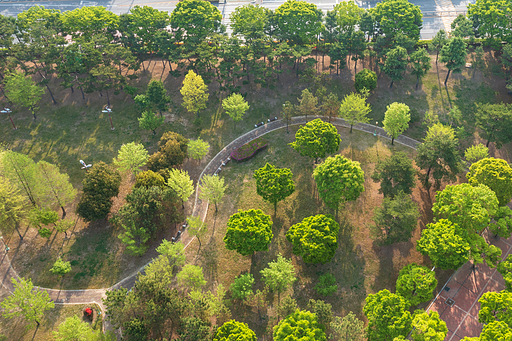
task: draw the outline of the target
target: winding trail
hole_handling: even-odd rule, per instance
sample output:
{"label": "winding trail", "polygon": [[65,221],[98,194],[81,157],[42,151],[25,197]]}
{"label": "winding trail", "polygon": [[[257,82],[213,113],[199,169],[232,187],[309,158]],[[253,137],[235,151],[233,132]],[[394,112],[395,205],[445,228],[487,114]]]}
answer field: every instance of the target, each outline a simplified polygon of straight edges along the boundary
{"label": "winding trail", "polygon": [[[277,120],[265,124],[246,133],[235,139],[215,155],[201,173],[198,180],[196,187],[193,211],[194,216],[200,215],[202,220],[205,220],[208,209],[208,203],[199,199],[199,180],[206,174],[213,174],[222,166],[222,162],[226,160],[235,149],[259,137],[279,129],[286,128],[286,122],[282,120]],[[47,291],[51,299],[57,304],[84,304],[95,303],[101,308],[103,318],[105,315],[105,308],[103,304],[102,299],[106,297],[106,291],[123,287],[128,289],[132,288],[136,280],[137,275],[144,272],[144,269],[151,261],[135,271],[129,276],[109,288],[97,289],[66,290],[36,287],[36,288]],[[5,252],[0,261],[0,275],[2,280],[1,284],[8,292],[12,293],[14,289],[11,278],[20,278],[12,266],[8,256],[8,252]],[[354,129],[381,137],[391,139],[384,130],[380,127],[368,124],[358,124],[353,126]],[[415,149],[419,142],[406,136],[401,135],[395,139],[395,142],[409,147]],[[350,125],[340,118],[334,118],[331,123],[340,127],[350,128]],[[181,239],[187,248],[194,238],[189,235],[185,229]],[[293,117],[289,125],[292,126],[306,123],[306,117]],[[5,245],[2,238],[0,241],[0,250],[5,250]],[[321,116],[309,116],[308,121],[318,118],[325,118]],[[104,328],[109,329],[108,323],[103,323]]]}

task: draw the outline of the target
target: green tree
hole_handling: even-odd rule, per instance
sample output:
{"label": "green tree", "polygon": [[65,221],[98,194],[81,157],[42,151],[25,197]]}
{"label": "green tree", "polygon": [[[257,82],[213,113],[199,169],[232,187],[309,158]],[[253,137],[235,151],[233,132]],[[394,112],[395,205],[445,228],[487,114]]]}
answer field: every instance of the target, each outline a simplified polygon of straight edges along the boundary
{"label": "green tree", "polygon": [[329,296],[336,292],[338,289],[338,285],[336,284],[336,280],[332,274],[328,273],[321,275],[318,279],[318,281],[314,288],[317,292],[320,295],[325,296]]}
{"label": "green tree", "polygon": [[12,185],[7,179],[0,177],[0,226],[1,230],[5,235],[15,229],[19,236],[20,240],[24,240],[19,230],[19,224],[28,214],[28,203],[17,188]]}
{"label": "green tree", "polygon": [[415,160],[418,167],[426,170],[426,174],[421,174],[420,177],[423,181],[425,187],[429,186],[429,181],[431,174],[435,182],[435,188],[441,187],[441,181],[448,181],[452,182],[456,180],[456,176],[462,171],[462,164],[458,149],[459,144],[454,131],[451,127],[437,123],[430,127],[424,140],[417,148],[417,155]]}
{"label": "green tree", "polygon": [[282,111],[283,119],[286,120],[287,128],[287,133],[289,133],[289,124],[296,110],[295,106],[293,105],[288,101],[286,101],[283,105]]}
{"label": "green tree", "polygon": [[63,219],[59,221],[58,221],[55,226],[55,230],[60,233],[64,233],[65,234],[65,238],[67,238],[67,231],[72,227],[75,225],[75,221],[71,219]]}
{"label": "green tree", "polygon": [[[318,98],[311,93],[307,88],[302,91],[301,97],[297,99],[299,103],[296,107],[297,112],[306,117],[306,123],[308,114],[312,116],[318,114],[318,108],[317,106],[318,102]],[[296,0],[289,0],[294,1]]]}
{"label": "green tree", "polygon": [[407,194],[411,194],[412,190],[415,186],[415,176],[416,172],[412,164],[412,160],[403,152],[396,152],[389,157],[384,159],[379,159],[374,172],[371,177],[374,182],[380,182],[379,193],[384,194],[385,197],[390,197],[392,198],[399,193],[403,192]]}
{"label": "green tree", "polygon": [[186,260],[186,255],[185,257],[184,251],[185,245],[180,241],[173,243],[164,239],[163,239],[160,245],[157,247],[156,251],[162,255],[169,259],[171,265],[175,267],[180,267],[184,265]]}
{"label": "green tree", "polygon": [[277,8],[274,15],[277,26],[277,32],[280,38],[285,41],[290,41],[296,44],[303,44],[315,41],[322,28],[322,19],[323,13],[315,4],[302,1],[292,0],[288,0]]}
{"label": "green tree", "polygon": [[387,52],[385,61],[382,70],[391,80],[390,88],[392,88],[394,81],[402,80],[408,63],[408,56],[407,51],[404,47],[397,46]]}
{"label": "green tree", "polygon": [[36,120],[36,112],[39,108],[36,106],[44,93],[44,89],[34,83],[31,77],[25,76],[25,74],[19,71],[15,71],[5,76],[3,81],[4,85],[4,89],[10,101],[15,105],[28,108],[33,115],[34,120]]}
{"label": "green tree", "polygon": [[208,142],[204,141],[200,138],[196,139],[198,140],[189,140],[188,144],[187,145],[188,156],[195,160],[199,160],[201,159],[208,153],[210,146]]}
{"label": "green tree", "polygon": [[425,48],[420,48],[414,52],[410,56],[410,60],[412,69],[411,73],[417,77],[416,89],[418,88],[419,82],[421,78],[425,77],[428,72],[431,68],[431,60],[430,56],[428,52]]}
{"label": "green tree", "polygon": [[233,320],[225,322],[222,326],[221,325],[214,336],[213,341],[228,341],[232,340],[247,341],[256,341],[257,339],[256,334],[250,329],[246,323],[240,322]]}
{"label": "green tree", "polygon": [[487,227],[490,222],[492,217],[496,215],[498,208],[498,200],[494,192],[487,186],[480,184],[475,186],[465,183],[451,186],[449,185],[442,191],[437,192],[435,202],[432,209],[435,219],[446,219],[471,233],[478,233]]}
{"label": "green tree", "polygon": [[383,127],[386,132],[392,137],[392,146],[394,143],[394,139],[404,132],[408,128],[410,119],[410,110],[408,106],[402,103],[395,102],[387,106],[383,123]]}
{"label": "green tree", "polygon": [[331,208],[337,211],[340,204],[349,201],[355,201],[364,190],[364,173],[361,168],[359,162],[348,159],[341,155],[327,158],[324,162],[314,169],[313,174],[314,179],[317,186],[320,198]]}
{"label": "green tree", "polygon": [[317,316],[313,312],[298,310],[298,308],[295,312],[284,319],[280,321],[278,325],[273,328],[273,339],[276,341],[293,341],[297,340],[306,341],[326,341],[327,339],[324,331],[317,321]]}
{"label": "green tree", "polygon": [[225,193],[226,187],[224,183],[224,179],[219,176],[209,175],[204,175],[201,179],[201,183],[199,187],[199,196],[201,200],[207,200],[215,205],[216,213],[218,210],[218,205],[221,201]]}
{"label": "green tree", "polygon": [[26,280],[23,277],[18,280],[11,278],[12,283],[14,287],[14,292],[0,303],[0,307],[4,309],[3,315],[7,318],[22,316],[28,321],[34,321],[39,328],[42,317],[43,318],[46,311],[54,308],[54,302],[49,297],[48,293],[44,290],[35,289],[30,279]]}
{"label": "green tree", "polygon": [[[207,101],[209,96],[208,92],[208,88],[205,84],[201,76],[196,74],[191,69],[186,75],[180,92],[183,97],[183,101],[182,106],[188,111],[197,115],[199,111],[205,109]],[[201,2],[201,0],[186,0],[183,2]]]}
{"label": "green tree", "polygon": [[421,303],[431,300],[433,296],[433,292],[437,285],[437,281],[435,277],[435,272],[424,266],[417,265],[416,263],[412,263],[405,266],[400,270],[396,285],[396,292],[408,300],[411,306],[415,306]]}
{"label": "green tree", "polygon": [[481,184],[488,186],[491,190],[495,192],[500,206],[507,205],[512,197],[512,169],[505,160],[492,158],[486,158],[472,164],[469,172],[465,175],[469,183],[474,186]]}
{"label": "green tree", "polygon": [[370,294],[366,299],[366,303],[363,308],[363,312],[369,321],[366,330],[368,341],[381,340],[389,340],[400,335],[405,336],[411,329],[412,318],[410,313],[407,309],[409,308],[409,302],[400,295],[391,293],[385,289],[374,294]]}
{"label": "green tree", "polygon": [[330,261],[334,255],[338,247],[337,237],[340,229],[339,225],[331,216],[321,214],[304,218],[301,222],[291,226],[286,235],[287,240],[293,245],[293,253],[303,258],[304,262],[309,263],[320,263],[324,264]]}
{"label": "green tree", "polygon": [[93,165],[87,173],[83,181],[83,194],[77,206],[76,212],[86,221],[90,221],[105,218],[110,211],[112,204],[112,197],[117,196],[119,192],[119,187],[121,183],[121,177],[118,171],[112,167],[102,162],[100,162]]}
{"label": "green tree", "polygon": [[353,32],[361,19],[361,17],[365,10],[361,8],[353,1],[348,1],[346,2],[342,2],[334,6],[334,10],[336,15],[336,21],[339,28],[341,32]]}
{"label": "green tree", "polygon": [[434,265],[441,269],[457,269],[469,260],[469,252],[471,248],[467,240],[460,235],[464,235],[459,226],[445,219],[442,219],[437,222],[427,225],[427,228],[422,231],[421,236],[417,243],[416,249],[424,255],[428,255]]}
{"label": "green tree", "polygon": [[464,156],[467,161],[471,163],[471,164],[481,160],[481,159],[488,158],[489,156],[489,151],[488,147],[487,147],[482,144],[479,144],[468,147],[466,150]]}
{"label": "green tree", "polygon": [[480,310],[478,315],[478,319],[480,323],[488,324],[496,321],[500,321],[506,323],[510,329],[512,326],[512,293],[505,291],[499,292],[488,292],[484,293],[478,301],[480,304]]}
{"label": "green tree", "polygon": [[53,274],[62,275],[63,275],[71,271],[71,266],[70,262],[65,262],[59,257],[50,270]]}
{"label": "green tree", "polygon": [[57,341],[75,341],[98,340],[102,340],[98,332],[93,331],[88,322],[82,321],[78,316],[74,315],[66,318],[58,327],[58,330],[53,332],[53,334]]}
{"label": "green tree", "polygon": [[221,28],[222,13],[213,5],[211,3],[200,0],[184,0],[177,4],[171,15],[171,25],[174,30],[176,30],[176,37],[177,41],[186,43],[192,45],[199,45],[200,42],[211,36]]}
{"label": "green tree", "polygon": [[201,238],[203,238],[206,234],[208,230],[206,224],[203,222],[199,216],[189,216],[191,217],[187,217],[186,221],[188,225],[187,228],[188,234],[192,236],[197,238],[199,243],[199,246],[198,253],[201,247]]}
{"label": "green tree", "polygon": [[143,111],[140,118],[138,118],[139,126],[142,129],[147,130],[151,130],[153,133],[153,135],[156,135],[156,129],[160,127],[164,122],[165,118],[163,117],[158,117],[155,113],[148,111]]}
{"label": "green tree", "polygon": [[184,208],[184,202],[189,200],[189,198],[194,192],[193,180],[190,177],[187,171],[174,168],[169,170],[169,176],[167,179],[167,184],[176,194],[180,198],[182,202],[182,208]]}
{"label": "green tree", "polygon": [[377,23],[378,30],[387,37],[392,39],[400,33],[416,41],[419,39],[422,26],[422,13],[420,7],[411,3],[406,0],[386,0],[378,3],[374,10],[375,20]]}
{"label": "green tree", "polygon": [[286,317],[294,313],[298,308],[297,301],[290,296],[286,296],[283,300],[278,306],[276,310],[277,310],[278,318],[278,322],[281,318],[282,317]]}
{"label": "green tree", "polygon": [[358,319],[353,312],[349,311],[347,315],[342,318],[337,316],[333,318],[335,319],[330,324],[330,328],[333,332],[332,336],[334,340],[339,341],[365,341],[364,322]]}
{"label": "green tree", "polygon": [[479,338],[471,338],[473,339],[466,338],[462,340],[466,341],[480,341],[509,340],[512,338],[512,330],[505,322],[501,321],[495,321],[485,325],[484,326]]}
{"label": "green tree", "polygon": [[474,53],[472,56],[473,68],[473,73],[472,78],[474,78],[477,69],[483,72],[486,66],[485,61],[485,54],[482,46],[480,45],[475,48]]}
{"label": "green tree", "polygon": [[339,116],[345,120],[350,124],[350,133],[352,133],[352,129],[354,124],[363,123],[368,123],[370,119],[366,116],[371,112],[370,104],[366,103],[367,95],[363,94],[352,93],[346,96],[345,96],[341,103],[339,110]]}
{"label": "green tree", "polygon": [[74,40],[79,40],[82,42],[91,40],[92,37],[96,35],[101,35],[109,32],[111,33],[115,31],[118,25],[119,17],[104,7],[98,6],[87,6],[64,12],[62,16],[62,24],[63,22],[65,32],[72,35]]}
{"label": "green tree", "polygon": [[151,170],[146,170],[148,171],[144,171],[137,173],[136,177],[136,181],[134,185],[134,188],[144,187],[146,188],[150,188],[155,186],[159,187],[163,189],[166,186],[164,178],[159,174],[154,172]]}
{"label": "green tree", "polygon": [[341,138],[336,129],[331,123],[324,122],[320,119],[316,119],[309,122],[304,126],[300,127],[295,136],[296,140],[289,144],[292,148],[296,150],[300,155],[310,157],[315,159],[316,164],[319,158],[323,158],[328,154],[335,153],[339,148],[341,142]]}
{"label": "green tree", "polygon": [[337,95],[333,93],[329,93],[329,94],[325,100],[321,107],[322,110],[324,115],[328,117],[329,123],[331,122],[331,119],[337,117],[341,103],[339,100]]}
{"label": "green tree", "polygon": [[186,264],[178,274],[177,277],[178,285],[185,289],[198,290],[208,282],[204,278],[202,268],[198,266],[190,264]]}
{"label": "green tree", "polygon": [[270,216],[266,215],[260,210],[250,209],[252,210],[243,211],[239,210],[236,214],[231,215],[228,221],[226,234],[223,239],[228,250],[235,250],[243,256],[251,255],[255,252],[268,250],[268,247],[273,237],[272,228],[272,222]]}
{"label": "green tree", "polygon": [[451,36],[456,36],[464,39],[469,38],[469,43],[474,43],[475,35],[474,24],[472,20],[467,18],[465,14],[460,14],[451,22]]}
{"label": "green tree", "polygon": [[429,45],[429,49],[435,50],[436,52],[436,64],[438,63],[438,59],[439,53],[443,46],[447,43],[448,39],[448,38],[447,34],[445,30],[439,30],[436,34],[432,39],[430,44]]}
{"label": "green tree", "polygon": [[446,86],[450,72],[459,73],[463,70],[461,68],[466,64],[467,45],[462,38],[458,37],[451,37],[448,41],[440,50],[440,56],[439,60],[441,63],[445,63],[448,70],[447,76],[444,83]]}
{"label": "green tree", "polygon": [[251,43],[252,41],[265,38],[265,29],[268,24],[270,15],[269,10],[259,5],[247,4],[249,5],[240,6],[236,7],[234,11],[230,14],[230,26],[233,31],[233,35],[239,35]]}
{"label": "green tree", "polygon": [[355,85],[354,83],[355,88],[358,93],[362,93],[366,90],[365,89],[369,92],[373,91],[377,86],[377,76],[375,72],[368,69],[363,69],[355,75]]}
{"label": "green tree", "polygon": [[[154,107],[156,109],[160,112],[161,116],[163,111],[166,109],[168,103],[171,103],[171,98],[167,95],[162,81],[151,80],[148,86],[147,90],[146,95],[149,101]],[[150,39],[145,39],[144,42],[147,43],[148,41]],[[148,6],[143,6],[146,7]]]}
{"label": "green tree", "polygon": [[296,280],[295,271],[292,261],[289,259],[284,258],[281,254],[278,254],[277,261],[269,262],[267,268],[260,271],[263,281],[270,291],[277,292],[278,294],[278,301],[280,301],[280,294],[287,290]]}
{"label": "green tree", "polygon": [[504,238],[509,238],[512,233],[512,210],[507,206],[499,207],[493,218],[489,227],[489,229],[496,237],[498,236]]}
{"label": "green tree", "polygon": [[2,175],[12,184],[35,206],[37,205],[37,199],[36,187],[39,180],[37,174],[36,165],[33,160],[25,155],[8,150],[0,154],[1,160],[0,167]]}
{"label": "green tree", "polygon": [[256,180],[257,194],[261,196],[264,200],[269,202],[274,205],[275,215],[277,211],[277,203],[294,193],[295,189],[295,184],[293,180],[293,175],[290,169],[286,168],[278,168],[268,163],[263,167],[256,170],[253,175]]}
{"label": "green tree", "polygon": [[150,156],[147,165],[149,169],[155,172],[160,171],[160,174],[166,179],[168,174],[168,169],[181,165],[187,156],[187,151],[188,139],[177,133],[171,131],[167,131],[162,136],[158,144],[158,151]]}
{"label": "green tree", "polygon": [[235,298],[243,300],[249,296],[253,294],[252,287],[255,281],[253,275],[249,273],[245,273],[247,274],[242,274],[236,277],[230,288],[233,296]]}
{"label": "green tree", "polygon": [[498,272],[502,275],[505,282],[507,292],[512,292],[512,255],[509,254],[506,259],[505,259],[501,262],[499,264],[497,268]]}
{"label": "green tree", "polygon": [[247,111],[250,107],[244,97],[240,94],[234,93],[222,100],[222,106],[228,115],[234,122],[236,127],[236,122],[242,120],[243,116]]}
{"label": "green tree", "polygon": [[373,220],[376,226],[376,233],[380,242],[386,245],[410,240],[413,232],[416,228],[418,219],[420,215],[418,205],[412,201],[410,195],[401,192],[392,198],[384,197],[381,207],[375,208],[374,213]]}
{"label": "green tree", "polygon": [[495,46],[501,45],[501,41],[507,41],[510,43],[512,39],[512,35],[507,28],[510,28],[510,21],[507,15],[511,11],[512,6],[509,0],[478,0],[473,4],[468,4],[468,18],[473,21],[473,25],[479,36],[485,38],[488,45]]}
{"label": "green tree", "polygon": [[190,341],[211,340],[212,336],[210,331],[211,327],[211,323],[209,321],[205,321],[199,318],[195,317],[183,317],[181,321],[179,332],[180,336],[179,340],[186,341]]}
{"label": "green tree", "polygon": [[476,107],[477,109],[475,113],[476,122],[476,126],[480,129],[482,138],[487,139],[486,147],[488,147],[491,142],[495,142],[497,148],[500,149],[503,145],[512,141],[512,105],[503,103],[499,104],[481,103],[476,103]]}
{"label": "green tree", "polygon": [[445,322],[439,318],[438,312],[434,311],[430,311],[429,313],[425,312],[420,313],[415,315],[412,324],[413,329],[411,335],[412,341],[441,341],[445,340],[448,330]]}
{"label": "green tree", "polygon": [[120,170],[125,171],[129,171],[135,175],[136,175],[141,171],[140,168],[146,165],[149,156],[147,151],[142,144],[132,142],[127,144],[123,144],[119,150],[117,158],[114,158],[113,162]]}

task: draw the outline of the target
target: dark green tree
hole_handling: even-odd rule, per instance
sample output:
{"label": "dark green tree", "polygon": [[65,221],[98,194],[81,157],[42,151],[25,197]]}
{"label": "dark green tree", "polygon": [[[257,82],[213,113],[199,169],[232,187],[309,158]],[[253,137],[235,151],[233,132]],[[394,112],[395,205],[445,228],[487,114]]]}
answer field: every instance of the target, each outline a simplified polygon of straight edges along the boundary
{"label": "dark green tree", "polygon": [[435,277],[435,272],[424,266],[417,265],[416,263],[412,263],[405,266],[400,270],[396,285],[396,292],[408,300],[411,306],[415,306],[421,303],[431,300],[433,296],[433,292],[437,285],[437,281]]}
{"label": "dark green tree", "polygon": [[188,139],[177,133],[171,131],[167,131],[162,136],[158,144],[158,151],[150,156],[147,165],[149,169],[155,172],[162,171],[161,174],[166,178],[168,173],[168,169],[181,165],[187,156],[187,151]]}
{"label": "dark green tree", "polygon": [[429,49],[437,51],[436,52],[436,65],[438,62],[439,53],[442,47],[447,43],[448,39],[447,35],[445,31],[445,30],[440,29],[432,39],[430,44],[429,45]]}
{"label": "dark green tree", "polygon": [[303,1],[289,0],[278,7],[275,11],[275,18],[277,25],[277,33],[282,40],[290,41],[296,44],[306,44],[316,40],[317,35],[321,32],[322,26],[322,20],[323,12],[314,4]]}
{"label": "dark green tree", "polygon": [[264,200],[269,202],[274,205],[275,215],[277,211],[277,203],[283,200],[295,192],[295,184],[293,180],[293,175],[290,169],[286,168],[278,168],[268,163],[263,167],[256,170],[253,175],[256,180],[256,184],[257,192]]}
{"label": "dark green tree", "polygon": [[408,57],[407,50],[402,47],[398,46],[388,51],[386,57],[382,70],[391,80],[390,89],[393,85],[394,81],[402,80],[408,63]]}
{"label": "dark green tree", "polygon": [[455,73],[459,73],[462,71],[462,67],[465,65],[467,52],[467,45],[462,38],[458,37],[453,37],[440,49],[440,57],[439,61],[442,63],[445,63],[448,70],[447,76],[444,83],[446,87],[449,76],[452,71]]}
{"label": "dark green tree", "polygon": [[372,91],[377,87],[377,77],[376,73],[368,69],[363,69],[363,70],[357,73],[355,77],[355,84],[354,84],[356,91],[360,93],[365,89],[371,92]]}
{"label": "dark green tree", "polygon": [[417,77],[416,89],[418,88],[419,82],[421,78],[425,77],[428,72],[431,68],[431,59],[429,54],[427,50],[423,48],[420,48],[414,52],[410,56],[410,60],[412,69],[411,73]]}
{"label": "dark green tree", "polygon": [[387,158],[379,160],[371,177],[374,182],[380,182],[379,193],[383,194],[386,197],[390,197],[392,198],[400,192],[403,192],[407,194],[411,194],[412,190],[415,186],[415,176],[416,172],[412,164],[412,160],[403,152],[397,152]]}
{"label": "dark green tree", "polygon": [[482,138],[487,140],[487,148],[491,142],[495,142],[497,148],[500,149],[503,145],[512,141],[512,105],[503,103],[499,104],[483,103],[476,103],[476,107],[477,109],[474,115],[476,119],[476,126],[480,129]]}
{"label": "dark green tree", "polygon": [[422,26],[422,13],[420,7],[411,3],[406,0],[385,0],[378,3],[374,10],[375,18],[377,25],[377,30],[382,34],[392,39],[398,34],[400,33],[416,41],[419,39]]}

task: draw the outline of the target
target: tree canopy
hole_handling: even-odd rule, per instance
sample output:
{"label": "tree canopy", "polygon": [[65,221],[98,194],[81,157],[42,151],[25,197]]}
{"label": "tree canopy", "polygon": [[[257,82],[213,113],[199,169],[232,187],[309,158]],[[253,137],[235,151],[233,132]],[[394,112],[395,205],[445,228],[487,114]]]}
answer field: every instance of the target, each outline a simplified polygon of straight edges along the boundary
{"label": "tree canopy", "polygon": [[430,311],[429,313],[425,312],[420,313],[415,315],[412,324],[413,329],[411,335],[412,341],[441,341],[445,340],[448,330],[445,322],[439,318],[438,312],[434,311]]}
{"label": "tree canopy", "polygon": [[480,137],[487,140],[487,148],[491,142],[495,142],[497,148],[500,149],[503,145],[512,141],[512,105],[503,103],[499,104],[483,103],[476,103],[476,107],[477,109],[475,113],[476,125],[481,131]]}
{"label": "tree canopy", "polygon": [[350,132],[352,132],[353,124],[364,123],[368,123],[370,119],[366,116],[371,112],[371,107],[366,101],[367,96],[364,94],[355,93],[351,93],[344,97],[339,108],[339,116],[345,120],[350,124]]}
{"label": "tree canopy", "polygon": [[[180,93],[182,94],[183,98],[182,106],[188,111],[197,114],[201,110],[205,109],[209,97],[207,85],[204,83],[203,78],[199,75],[197,75],[194,71],[190,70],[185,77]],[[178,4],[186,2],[194,2],[201,3],[205,1],[200,0],[186,0]],[[207,2],[208,6],[213,6]],[[202,27],[203,23],[200,24]]]}
{"label": "tree canopy", "polygon": [[420,7],[411,3],[406,0],[384,0],[386,1],[379,2],[375,8],[374,12],[378,30],[387,37],[394,37],[400,33],[416,41],[419,39],[422,26],[422,13]]}
{"label": "tree canopy", "polygon": [[323,158],[328,154],[335,153],[339,148],[341,142],[341,138],[336,129],[332,124],[325,122],[320,119],[315,119],[300,127],[295,136],[296,140],[289,145],[303,156],[314,158],[316,163],[319,158]]}
{"label": "tree canopy", "polygon": [[320,32],[322,27],[322,19],[323,13],[315,4],[304,1],[292,0],[288,0],[275,10],[275,18],[277,26],[277,31],[281,39],[290,41],[297,44],[308,43],[315,40],[317,36]]}
{"label": "tree canopy", "polygon": [[404,132],[409,126],[410,116],[410,110],[408,106],[402,103],[395,102],[387,106],[383,123],[383,127],[386,132],[392,137],[392,146],[394,143],[394,139]]}
{"label": "tree canopy", "polygon": [[495,193],[499,203],[499,206],[503,206],[509,203],[509,202],[512,197],[512,169],[505,160],[493,158],[485,158],[472,164],[469,171],[466,175],[469,183],[474,186],[481,184],[485,185],[491,189]]}
{"label": "tree canopy", "polygon": [[248,326],[246,323],[235,321],[237,320],[231,320],[226,322],[219,327],[212,341],[228,341],[232,340],[243,341],[257,341],[256,334]]}
{"label": "tree canopy", "polygon": [[273,237],[272,228],[272,222],[270,216],[266,215],[260,210],[251,209],[246,211],[240,211],[232,215],[228,221],[226,234],[223,240],[224,240],[227,250],[235,250],[243,256],[251,255],[255,252],[268,250],[268,247]]}
{"label": "tree canopy", "polygon": [[222,100],[222,107],[230,117],[235,123],[242,120],[244,114],[250,107],[246,101],[241,94],[234,93]]}
{"label": "tree canopy", "polygon": [[290,169],[286,168],[278,168],[268,163],[263,167],[256,170],[253,175],[256,180],[256,184],[257,192],[264,200],[269,202],[274,205],[274,210],[277,211],[277,203],[289,196],[295,191],[295,184],[293,180],[293,175]]}
{"label": "tree canopy", "polygon": [[278,325],[274,327],[273,334],[274,341],[326,341],[327,339],[325,333],[318,323],[316,314],[308,311],[297,310],[294,313],[281,320]]}
{"label": "tree canopy", "polygon": [[149,157],[148,152],[142,144],[138,144],[133,142],[127,144],[123,144],[119,150],[117,158],[114,159],[114,163],[119,169],[123,170],[127,170],[131,172],[136,175],[140,171],[140,167],[142,167],[146,164]]}
{"label": "tree canopy", "polygon": [[216,213],[218,210],[218,204],[221,203],[223,197],[225,193],[226,187],[224,183],[224,178],[219,176],[211,175],[206,175],[201,178],[200,190],[199,197],[203,200],[207,200],[215,205]]}
{"label": "tree canopy", "polygon": [[411,194],[412,190],[415,186],[415,178],[416,170],[413,168],[412,161],[404,152],[397,152],[387,158],[379,159],[375,168],[374,172],[371,177],[374,182],[380,182],[379,194],[380,192],[386,197],[393,197],[402,191],[407,194]]}
{"label": "tree canopy", "polygon": [[401,295],[410,302],[410,306],[415,306],[421,303],[431,300],[433,296],[433,292],[437,285],[437,281],[435,277],[435,272],[426,267],[411,263],[401,269],[396,284],[396,292]]}

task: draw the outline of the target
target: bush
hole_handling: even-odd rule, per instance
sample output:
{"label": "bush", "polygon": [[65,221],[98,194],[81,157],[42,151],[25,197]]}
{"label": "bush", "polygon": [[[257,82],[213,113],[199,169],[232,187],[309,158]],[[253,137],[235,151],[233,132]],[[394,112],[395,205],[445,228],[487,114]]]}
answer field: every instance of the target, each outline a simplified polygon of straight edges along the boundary
{"label": "bush", "polygon": [[363,70],[357,73],[355,77],[355,88],[358,92],[362,92],[364,88],[369,91],[373,91],[377,86],[377,77],[376,73],[368,69],[363,69]]}
{"label": "bush", "polygon": [[237,277],[231,285],[231,291],[234,298],[240,299],[244,299],[253,293],[252,288],[255,280],[252,274],[248,273],[249,274],[243,274]]}
{"label": "bush", "polygon": [[53,274],[63,275],[71,271],[71,266],[70,262],[65,262],[60,258],[58,258],[56,262],[55,262],[53,266],[50,270]]}
{"label": "bush", "polygon": [[53,231],[47,228],[42,228],[38,230],[39,235],[44,238],[48,238],[52,235]]}
{"label": "bush", "polygon": [[317,293],[323,296],[329,296],[336,292],[338,288],[337,284],[336,286],[336,281],[333,275],[332,275],[328,273],[327,274],[321,275],[319,278],[318,283],[315,285],[314,289],[318,292]]}
{"label": "bush", "polygon": [[240,147],[231,153],[231,158],[237,161],[245,161],[249,159],[255,155],[258,151],[267,147],[267,142],[262,139],[258,138]]}

